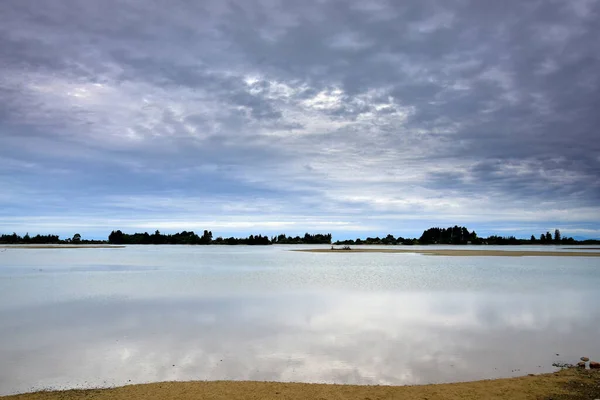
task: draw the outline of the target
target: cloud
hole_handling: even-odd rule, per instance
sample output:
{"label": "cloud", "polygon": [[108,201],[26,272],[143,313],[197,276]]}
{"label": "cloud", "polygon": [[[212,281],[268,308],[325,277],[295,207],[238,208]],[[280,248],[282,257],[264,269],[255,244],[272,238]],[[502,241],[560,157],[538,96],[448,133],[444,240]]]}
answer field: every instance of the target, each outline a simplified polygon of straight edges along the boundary
{"label": "cloud", "polygon": [[[411,1],[398,5],[386,1],[364,2],[311,1],[301,6],[277,1],[175,3],[166,13],[162,2],[108,1],[102,7],[74,0],[59,3],[26,1],[0,4],[0,92],[4,100],[0,106],[0,186],[3,190],[1,221],[16,230],[35,229],[27,217],[88,221],[91,227],[100,215],[118,215],[125,208],[108,205],[115,196],[132,199],[129,215],[141,222],[158,213],[172,217],[172,229],[186,229],[192,210],[171,211],[169,204],[145,210],[138,202],[171,197],[178,203],[201,198],[239,204],[229,213],[204,210],[211,215],[200,220],[219,224],[220,219],[270,220],[268,208],[257,212],[251,203],[260,198],[277,205],[277,218],[338,221],[379,231],[417,235],[430,224],[470,222],[475,228],[502,228],[499,216],[512,223],[536,221],[535,230],[550,229],[560,223],[574,229],[597,229],[600,219],[600,148],[594,132],[599,124],[600,62],[595,51],[600,2],[587,0],[564,3],[511,1],[503,6],[472,1]],[[421,220],[404,231],[394,221]],[[89,230],[102,237],[108,233],[99,227]]]}

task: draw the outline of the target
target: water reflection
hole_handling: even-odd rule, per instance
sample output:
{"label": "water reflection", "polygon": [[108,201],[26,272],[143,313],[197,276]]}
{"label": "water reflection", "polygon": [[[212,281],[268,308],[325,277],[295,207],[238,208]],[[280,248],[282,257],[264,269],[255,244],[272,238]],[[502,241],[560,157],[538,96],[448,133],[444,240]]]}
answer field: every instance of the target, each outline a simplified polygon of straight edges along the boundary
{"label": "water reflection", "polygon": [[154,381],[207,379],[264,380],[377,384],[413,384],[480,379],[549,371],[554,361],[573,361],[583,355],[600,354],[599,332],[600,312],[596,306],[600,295],[590,291],[565,292],[552,296],[543,293],[506,295],[483,292],[390,292],[338,291],[325,294],[321,291],[288,294],[201,296],[159,300],[116,298],[101,298],[0,309],[0,395],[47,387],[105,386]]}

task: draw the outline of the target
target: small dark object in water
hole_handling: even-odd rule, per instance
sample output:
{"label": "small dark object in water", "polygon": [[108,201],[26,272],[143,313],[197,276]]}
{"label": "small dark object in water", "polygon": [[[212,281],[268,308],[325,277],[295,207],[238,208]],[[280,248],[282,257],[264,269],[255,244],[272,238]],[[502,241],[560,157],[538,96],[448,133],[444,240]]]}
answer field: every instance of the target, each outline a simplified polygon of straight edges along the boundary
{"label": "small dark object in water", "polygon": [[573,368],[574,366],[575,365],[568,363],[556,362],[551,364],[553,365],[551,366],[563,369],[566,368]]}
{"label": "small dark object in water", "polygon": [[345,246],[341,248],[334,248],[332,245],[331,250],[338,251],[349,251],[351,250],[350,246]]}

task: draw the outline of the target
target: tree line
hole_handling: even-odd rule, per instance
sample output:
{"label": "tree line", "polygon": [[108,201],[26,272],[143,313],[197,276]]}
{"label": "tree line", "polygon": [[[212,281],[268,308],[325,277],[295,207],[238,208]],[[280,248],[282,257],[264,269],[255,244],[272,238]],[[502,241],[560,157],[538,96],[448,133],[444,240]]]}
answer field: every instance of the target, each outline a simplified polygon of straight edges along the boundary
{"label": "tree line", "polygon": [[416,244],[423,245],[437,244],[452,245],[465,245],[469,244],[476,245],[511,245],[540,244],[544,245],[549,244],[561,245],[586,244],[600,244],[600,240],[590,240],[578,241],[571,237],[563,237],[558,229],[555,230],[553,235],[549,232],[540,234],[539,239],[533,235],[528,239],[519,239],[514,236],[503,236],[493,235],[486,237],[479,237],[475,231],[469,231],[466,227],[462,227],[456,226],[445,228],[435,227],[425,230],[419,238],[412,238],[394,237],[391,233],[384,237],[368,237],[365,239],[358,238],[354,240],[339,240],[334,243],[336,245],[412,245]]}
{"label": "tree line", "polygon": [[146,232],[129,234],[125,233],[120,230],[113,230],[109,235],[107,240],[84,240],[78,232],[72,238],[60,239],[59,235],[37,235],[32,237],[28,233],[22,236],[15,233],[0,235],[0,244],[10,245],[15,244],[101,244],[130,245],[141,245],[150,244],[154,245],[173,244],[200,245],[260,245],[283,244],[331,244],[332,234],[312,234],[306,233],[302,236],[288,236],[284,234],[270,237],[262,234],[252,234],[247,237],[220,237],[213,238],[213,232],[206,230],[200,235],[192,231],[185,231],[173,234],[163,234],[156,230],[152,235]]}
{"label": "tree line", "polygon": [[[200,235],[191,230],[172,234],[163,234],[156,230],[152,235],[146,232],[129,234],[117,230],[111,232],[107,240],[84,240],[78,232],[70,238],[60,239],[58,235],[41,235],[31,236],[27,233],[23,237],[15,233],[0,235],[0,244],[100,244],[105,243],[123,245],[151,244],[155,245],[172,244],[201,245],[260,245],[283,244],[332,244],[332,234],[312,234],[306,233],[302,236],[289,236],[282,234],[271,237],[259,234],[241,238],[231,237],[225,238],[220,236],[215,238],[210,230],[204,230]],[[411,245],[418,244],[422,245],[437,244],[462,245],[470,244],[475,245],[512,245],[535,244],[544,245],[600,244],[600,240],[588,240],[578,241],[570,237],[562,236],[560,230],[556,229],[553,234],[549,232],[541,233],[537,238],[534,234],[528,239],[520,239],[513,236],[503,236],[493,235],[486,237],[479,237],[475,231],[470,231],[465,227],[456,226],[445,228],[435,227],[425,230],[419,238],[410,238],[396,237],[390,233],[384,237],[371,237],[337,241],[334,245]]]}
{"label": "tree line", "polygon": [[395,238],[393,234],[388,234],[387,236],[382,238],[378,237],[368,237],[364,239],[358,238],[354,240],[351,239],[347,240],[339,240],[334,243],[336,245],[408,245],[419,244],[418,240],[413,238],[414,239],[399,237]]}
{"label": "tree line", "polygon": [[0,235],[0,244],[99,244],[106,243],[106,241],[100,240],[88,240],[82,239],[81,235],[77,233],[71,238],[60,239],[59,235],[47,234],[49,235],[42,235],[38,234],[35,236],[30,236],[28,232],[23,236],[14,233],[12,234],[4,234]]}
{"label": "tree line", "polygon": [[180,233],[170,234],[162,234],[157,230],[154,234],[142,233],[127,234],[117,229],[117,231],[112,231],[108,238],[108,243],[113,244],[177,244],[200,245],[260,245],[283,244],[331,244],[332,234],[312,234],[306,233],[303,237],[298,236],[294,237],[283,234],[271,237],[259,234],[241,238],[230,237],[228,238],[218,237],[213,239],[213,233],[205,229],[201,236],[192,231],[184,231]]}
{"label": "tree line", "polygon": [[277,236],[272,238],[271,242],[274,244],[331,244],[332,236],[330,233],[326,234],[312,234],[307,233],[302,237],[298,236],[294,237],[290,236],[286,236],[285,234],[281,234]]}

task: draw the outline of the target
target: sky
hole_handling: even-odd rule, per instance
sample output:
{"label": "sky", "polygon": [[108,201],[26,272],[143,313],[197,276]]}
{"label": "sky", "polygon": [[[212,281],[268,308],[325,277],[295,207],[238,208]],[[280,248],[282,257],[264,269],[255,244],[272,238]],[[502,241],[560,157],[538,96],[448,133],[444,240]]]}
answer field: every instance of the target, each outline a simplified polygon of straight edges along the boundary
{"label": "sky", "polygon": [[404,1],[148,0],[22,0],[0,2],[0,232],[79,234],[104,239],[111,230],[163,232],[212,230],[214,235],[333,233],[334,239],[392,234],[413,238],[429,227],[463,225],[481,234],[528,236],[559,228],[564,235],[600,238],[600,0],[529,1],[410,0]]}

